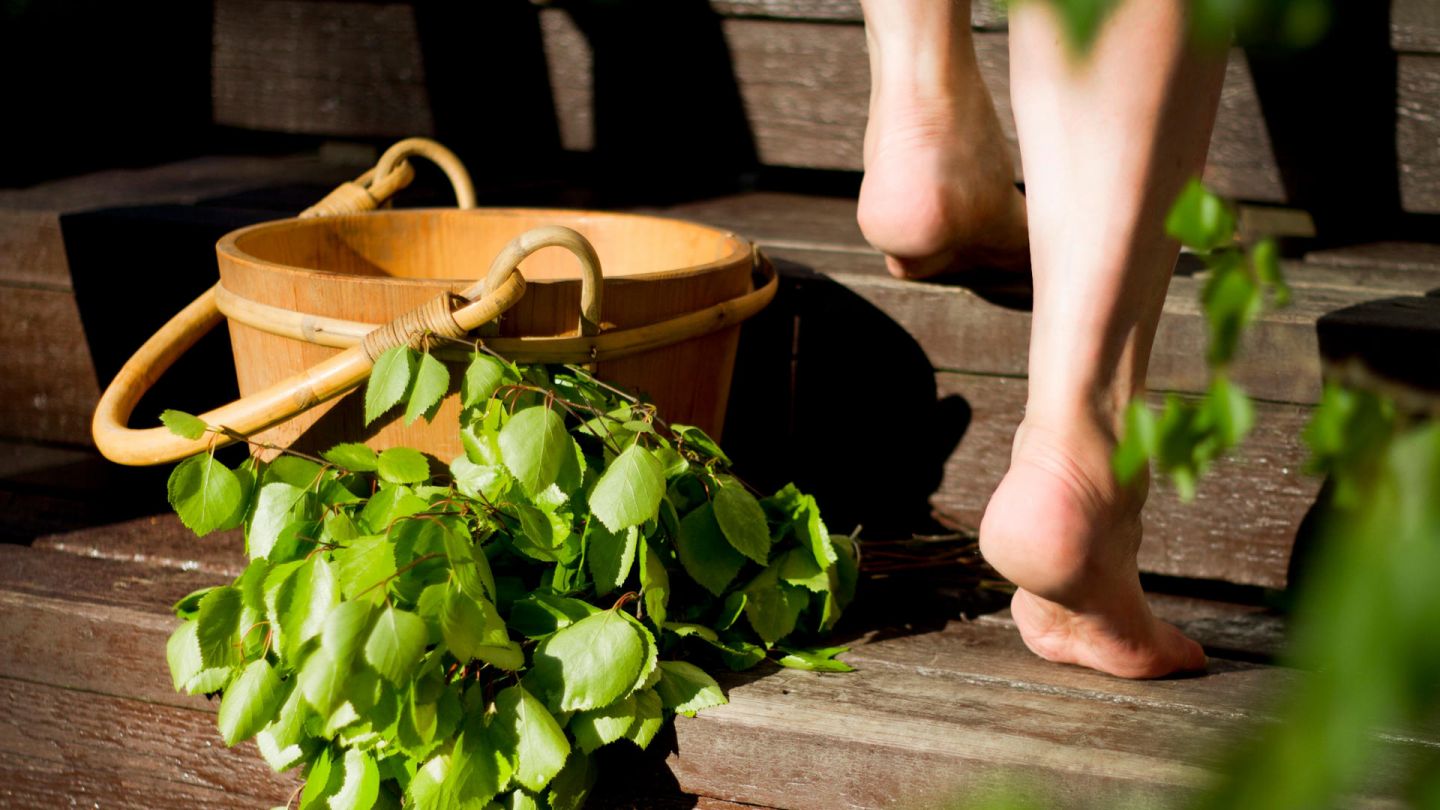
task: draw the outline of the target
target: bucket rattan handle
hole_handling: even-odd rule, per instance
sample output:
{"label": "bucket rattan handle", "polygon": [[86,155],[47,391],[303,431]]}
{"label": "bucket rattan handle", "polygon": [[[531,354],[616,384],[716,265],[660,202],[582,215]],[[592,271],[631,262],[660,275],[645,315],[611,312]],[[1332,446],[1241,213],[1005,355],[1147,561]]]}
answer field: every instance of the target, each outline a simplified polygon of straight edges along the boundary
{"label": "bucket rattan handle", "polygon": [[[218,283],[185,307],[149,339],[122,368],[102,395],[92,421],[92,433],[98,449],[108,458],[121,464],[146,465],[170,462],[233,441],[216,433],[192,441],[176,435],[161,427],[137,430],[127,427],[135,406],[158,378],[195,343],[224,319],[217,306]],[[388,334],[348,349],[310,369],[245,398],[201,415],[208,424],[224,427],[239,434],[251,434],[284,421],[317,404],[351,390],[366,378],[379,348],[389,341],[407,340],[436,320],[439,305],[434,302],[375,331]],[[439,164],[453,184],[460,208],[474,208],[475,198],[470,178],[454,153],[439,144],[425,139],[407,139],[388,149],[377,166],[353,182],[343,184],[300,216],[307,217],[364,212],[377,208],[414,178],[406,157],[423,156]],[[445,316],[466,331],[493,320],[523,296],[525,281],[514,268],[503,274],[496,273],[465,291],[463,305],[453,309],[454,297],[447,294],[444,304]],[[587,242],[582,264],[595,255]]]}
{"label": "bucket rattan handle", "polygon": [[392,346],[415,343],[432,332],[456,338],[496,319],[523,296],[525,285],[518,263],[536,250],[557,245],[575,254],[582,267],[581,334],[591,335],[598,328],[602,290],[600,265],[594,248],[578,231],[558,226],[542,226],[518,236],[503,249],[484,278],[457,295],[449,292],[371,332],[360,342],[317,365],[258,392],[199,416],[204,422],[227,430],[190,441],[162,427],[137,430],[126,426],[137,402],[166,369],[222,318],[216,306],[214,287],[187,307],[147,341],[110,384],[97,407],[92,429],[97,446],[107,458],[122,464],[143,465],[166,463],[232,442],[235,435],[250,435],[285,421],[321,403],[352,390],[366,379],[377,357]]}

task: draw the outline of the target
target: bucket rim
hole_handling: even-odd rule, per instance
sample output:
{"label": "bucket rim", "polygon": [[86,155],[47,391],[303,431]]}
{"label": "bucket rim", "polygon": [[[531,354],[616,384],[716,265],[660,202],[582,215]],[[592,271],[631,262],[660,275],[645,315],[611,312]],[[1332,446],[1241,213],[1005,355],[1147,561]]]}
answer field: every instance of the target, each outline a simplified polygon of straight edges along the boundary
{"label": "bucket rim", "polygon": [[[226,233],[216,243],[216,257],[301,279],[312,278],[334,279],[341,276],[349,283],[430,288],[447,285],[456,287],[470,284],[483,275],[493,257],[484,257],[477,265],[477,275],[469,278],[424,278],[351,274],[285,264],[259,257],[240,248],[238,242],[251,234],[281,227],[322,227],[326,223],[381,217],[410,217],[440,214],[448,216],[535,217],[556,218],[553,224],[574,226],[588,220],[616,219],[644,220],[699,229],[732,243],[730,252],[720,258],[699,264],[609,277],[604,278],[607,285],[689,278],[752,263],[753,242],[729,230],[681,218],[647,214],[579,209],[524,207],[479,207],[468,209],[426,207],[376,211],[313,218],[290,217],[255,223]],[[580,282],[578,277],[526,279],[529,284],[574,284]]]}

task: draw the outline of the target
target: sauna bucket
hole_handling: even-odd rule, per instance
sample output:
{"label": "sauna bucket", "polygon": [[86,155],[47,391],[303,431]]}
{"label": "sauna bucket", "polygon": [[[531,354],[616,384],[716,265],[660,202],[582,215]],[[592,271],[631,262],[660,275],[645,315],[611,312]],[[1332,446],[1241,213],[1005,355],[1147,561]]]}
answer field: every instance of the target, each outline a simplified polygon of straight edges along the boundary
{"label": "sauna bucket", "polygon": [[[95,443],[107,458],[126,465],[160,464],[205,451],[243,434],[259,445],[319,451],[341,442],[362,440],[377,449],[408,445],[445,460],[460,454],[457,395],[452,389],[433,420],[405,426],[399,415],[365,426],[360,392],[376,357],[395,344],[430,345],[468,353],[477,343],[519,363],[585,363],[602,379],[648,395],[671,422],[693,424],[717,436],[724,418],[740,323],[767,304],[777,288],[773,269],[749,242],[722,230],[660,217],[580,211],[476,208],[469,176],[453,153],[431,140],[408,139],[387,150],[374,168],[295,218],[258,224],[229,233],[217,243],[220,282],[170,320],[122,368],[99,401],[93,424]],[[223,319],[228,317],[241,399],[201,415],[206,424],[227,429],[192,441],[161,428],[131,429],[126,424],[145,390],[186,350]],[[375,210],[413,179],[409,157],[424,156],[443,168],[455,189],[458,209]]]}

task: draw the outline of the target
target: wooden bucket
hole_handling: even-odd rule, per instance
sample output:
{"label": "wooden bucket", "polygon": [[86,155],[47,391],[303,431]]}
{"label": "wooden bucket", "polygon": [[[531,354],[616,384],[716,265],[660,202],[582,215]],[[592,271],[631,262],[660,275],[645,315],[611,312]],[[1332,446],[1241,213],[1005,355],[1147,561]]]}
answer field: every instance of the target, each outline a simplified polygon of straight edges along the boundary
{"label": "wooden bucket", "polygon": [[[217,246],[221,284],[233,296],[311,316],[386,324],[446,291],[457,293],[483,275],[491,259],[516,237],[539,226],[562,225],[581,233],[594,247],[603,268],[602,330],[644,327],[751,292],[752,247],[731,233],[695,224],[645,216],[544,210],[479,209],[397,211],[263,223],[228,234]],[[596,363],[597,377],[651,397],[668,421],[696,425],[717,437],[723,422],[739,329],[733,327],[630,356]],[[262,441],[314,451],[361,439],[376,447],[411,446],[447,459],[459,454],[458,395],[452,390],[431,424],[420,419],[407,427],[399,417],[365,428],[360,390],[320,406],[260,435]],[[527,284],[523,298],[499,319],[499,336],[539,337],[579,334],[581,267],[575,256],[562,249],[537,251],[519,266]],[[339,350],[270,333],[249,324],[226,302],[241,396],[256,392],[331,357]]]}
{"label": "wooden bucket", "polygon": [[[777,287],[773,270],[751,244],[731,233],[697,224],[648,216],[556,210],[476,209],[468,176],[453,154],[429,140],[409,139],[388,150],[374,169],[337,190],[297,218],[254,225],[228,234],[216,245],[221,281],[171,320],[133,356],[102,395],[92,427],[97,446],[109,459],[126,464],[160,464],[247,438],[266,453],[283,446],[317,452],[344,441],[363,441],[375,447],[411,446],[446,460],[460,454],[457,391],[451,390],[434,419],[406,426],[397,414],[366,427],[359,391],[375,360],[388,346],[430,346],[440,358],[464,358],[478,343],[518,362],[585,363],[600,377],[653,399],[667,421],[695,425],[718,437],[723,422],[740,323],[768,303]],[[213,429],[196,440],[175,435],[163,428],[131,429],[126,425],[140,396],[185,350],[228,316],[242,399],[200,416]],[[414,176],[405,159],[418,154],[441,164],[455,186],[460,209],[373,211]],[[756,271],[767,276],[763,284],[753,283]]]}

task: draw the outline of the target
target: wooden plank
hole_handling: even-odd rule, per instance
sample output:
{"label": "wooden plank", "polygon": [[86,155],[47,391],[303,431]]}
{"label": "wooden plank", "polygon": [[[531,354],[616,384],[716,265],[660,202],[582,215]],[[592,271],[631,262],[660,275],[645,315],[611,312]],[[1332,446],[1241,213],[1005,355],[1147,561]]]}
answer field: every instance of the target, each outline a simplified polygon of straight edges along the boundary
{"label": "wooden plank", "polygon": [[1380,267],[1426,274],[1422,283],[1426,286],[1436,282],[1431,274],[1440,270],[1440,245],[1420,242],[1384,241],[1313,250],[1306,253],[1304,259],[1307,264],[1337,267]]}
{"label": "wooden plank", "polygon": [[[1145,537],[1139,554],[1142,571],[1278,588],[1285,586],[1291,551],[1299,525],[1316,500],[1321,481],[1300,471],[1308,452],[1299,436],[1310,415],[1307,407],[1259,402],[1256,427],[1235,455],[1221,460],[1200,482],[1194,502],[1182,503],[1168,482],[1156,481],[1144,513]],[[935,376],[938,398],[960,397],[969,405],[970,425],[943,466],[943,479],[930,499],[935,507],[960,522],[976,527],[992,492],[1008,467],[1012,435],[1024,412],[1025,381],[1015,379],[944,373]],[[1161,396],[1151,395],[1152,406],[1160,404]]]}
{"label": "wooden plank", "polygon": [[73,444],[89,444],[89,423],[100,389],[76,301],[59,220],[63,214],[103,207],[163,203],[192,203],[200,199],[264,186],[308,182],[328,184],[355,175],[355,168],[323,164],[312,155],[273,157],[223,157],[188,160],[149,169],[107,171],[45,183],[26,189],[0,190],[0,426],[6,437]]}
{"label": "wooden plank", "polygon": [[1363,303],[1326,315],[1317,325],[1320,349],[1328,366],[1342,379],[1347,379],[1347,367],[1359,365],[1365,376],[1373,375],[1374,380],[1352,378],[1351,382],[1364,386],[1378,380],[1380,387],[1397,386],[1424,399],[1431,409],[1440,405],[1440,296],[1398,296]]}
{"label": "wooden plank", "polygon": [[182,524],[174,514],[166,513],[80,529],[43,535],[34,540],[31,547],[86,557],[205,573],[230,578],[239,576],[249,562],[240,530],[219,532],[200,538]]}
{"label": "wooden plank", "polygon": [[[710,4],[716,13],[725,16],[836,22],[863,22],[863,15],[859,0],[711,0]],[[993,0],[973,0],[971,11],[972,27],[977,30],[1003,30],[1008,23],[1004,3]]]}
{"label": "wooden plank", "polygon": [[[1077,668],[1050,666],[1025,653],[1011,632],[976,624],[953,623],[941,631],[859,644],[848,657],[859,671],[841,676],[780,670],[759,678],[740,676],[729,679],[731,705],[676,723],[678,747],[670,760],[683,789],[707,796],[797,808],[918,806],[928,801],[937,805],[1020,774],[1050,787],[1055,805],[1171,804],[1203,784],[1230,744],[1264,716],[1263,700],[1294,685],[1297,674],[1285,670],[1221,662],[1203,677],[1155,682],[1123,682]],[[1427,752],[1428,745],[1396,741],[1374,789],[1383,795],[1386,780]]]}
{"label": "wooden plank", "polygon": [[0,422],[6,435],[31,440],[76,443],[88,440],[91,417],[99,395],[99,387],[73,293],[48,289],[0,286],[0,386]]}
{"label": "wooden plank", "polygon": [[[861,169],[861,144],[868,111],[868,69],[864,57],[864,33],[860,26],[733,19],[723,22],[737,80],[762,164],[855,170]],[[1206,180],[1229,196],[1261,202],[1286,202],[1288,197],[1265,123],[1261,102],[1242,52],[1232,52],[1206,171]],[[1399,62],[1396,126],[1400,153],[1400,185],[1406,211],[1440,212],[1440,151],[1433,147],[1440,134],[1440,120],[1425,113],[1440,96],[1440,57],[1405,54]],[[588,71],[587,47],[562,11],[546,10],[541,25],[552,45],[551,79],[564,145],[571,150],[593,147],[593,101]],[[1004,33],[978,33],[975,47],[984,78],[996,102],[1005,134],[1014,152],[1015,142],[1008,87],[1008,48]],[[553,54],[566,54],[561,65]]]}
{"label": "wooden plank", "polygon": [[1395,0],[1390,4],[1391,40],[1392,46],[1398,51],[1440,53],[1440,7],[1428,0]]}
{"label": "wooden plank", "polygon": [[[108,807],[173,807],[178,799],[192,799],[191,806],[260,807],[283,804],[299,782],[295,774],[274,774],[251,742],[226,750],[215,728],[212,712],[176,708],[61,688],[41,683],[0,678],[0,758],[8,769],[30,774],[31,787],[20,787],[13,799],[20,806],[41,806],[47,794],[59,792],[71,801],[90,791],[105,791],[94,797]],[[90,774],[75,785],[62,781],[72,774]],[[57,657],[53,664],[60,668],[66,663]]]}
{"label": "wooden plank", "polygon": [[214,5],[213,117],[217,124],[253,129],[349,136],[402,136],[432,134],[434,124],[428,99],[417,26],[413,6],[403,3],[320,3],[285,0],[221,0]]}
{"label": "wooden plank", "polygon": [[[670,207],[662,213],[729,228],[760,243],[771,256],[787,263],[785,271],[800,278],[810,272],[844,287],[817,309],[846,304],[846,313],[877,327],[887,319],[905,329],[937,369],[1008,376],[1025,375],[1030,313],[998,307],[957,286],[899,281],[887,275],[879,254],[866,246],[854,222],[853,201],[843,198],[811,198],[790,194],[750,193]],[[1382,266],[1345,269],[1290,263],[1287,267],[1297,289],[1291,307],[1264,316],[1249,332],[1232,374],[1255,397],[1279,402],[1312,403],[1318,400],[1322,379],[1314,325],[1324,314],[1404,291],[1418,295],[1440,279],[1440,272],[1398,272]],[[1203,355],[1208,333],[1198,302],[1204,279],[1180,274],[1172,282],[1152,356],[1149,383],[1153,390],[1202,392],[1209,381]],[[1184,272],[1194,272],[1194,261],[1182,262]]]}

